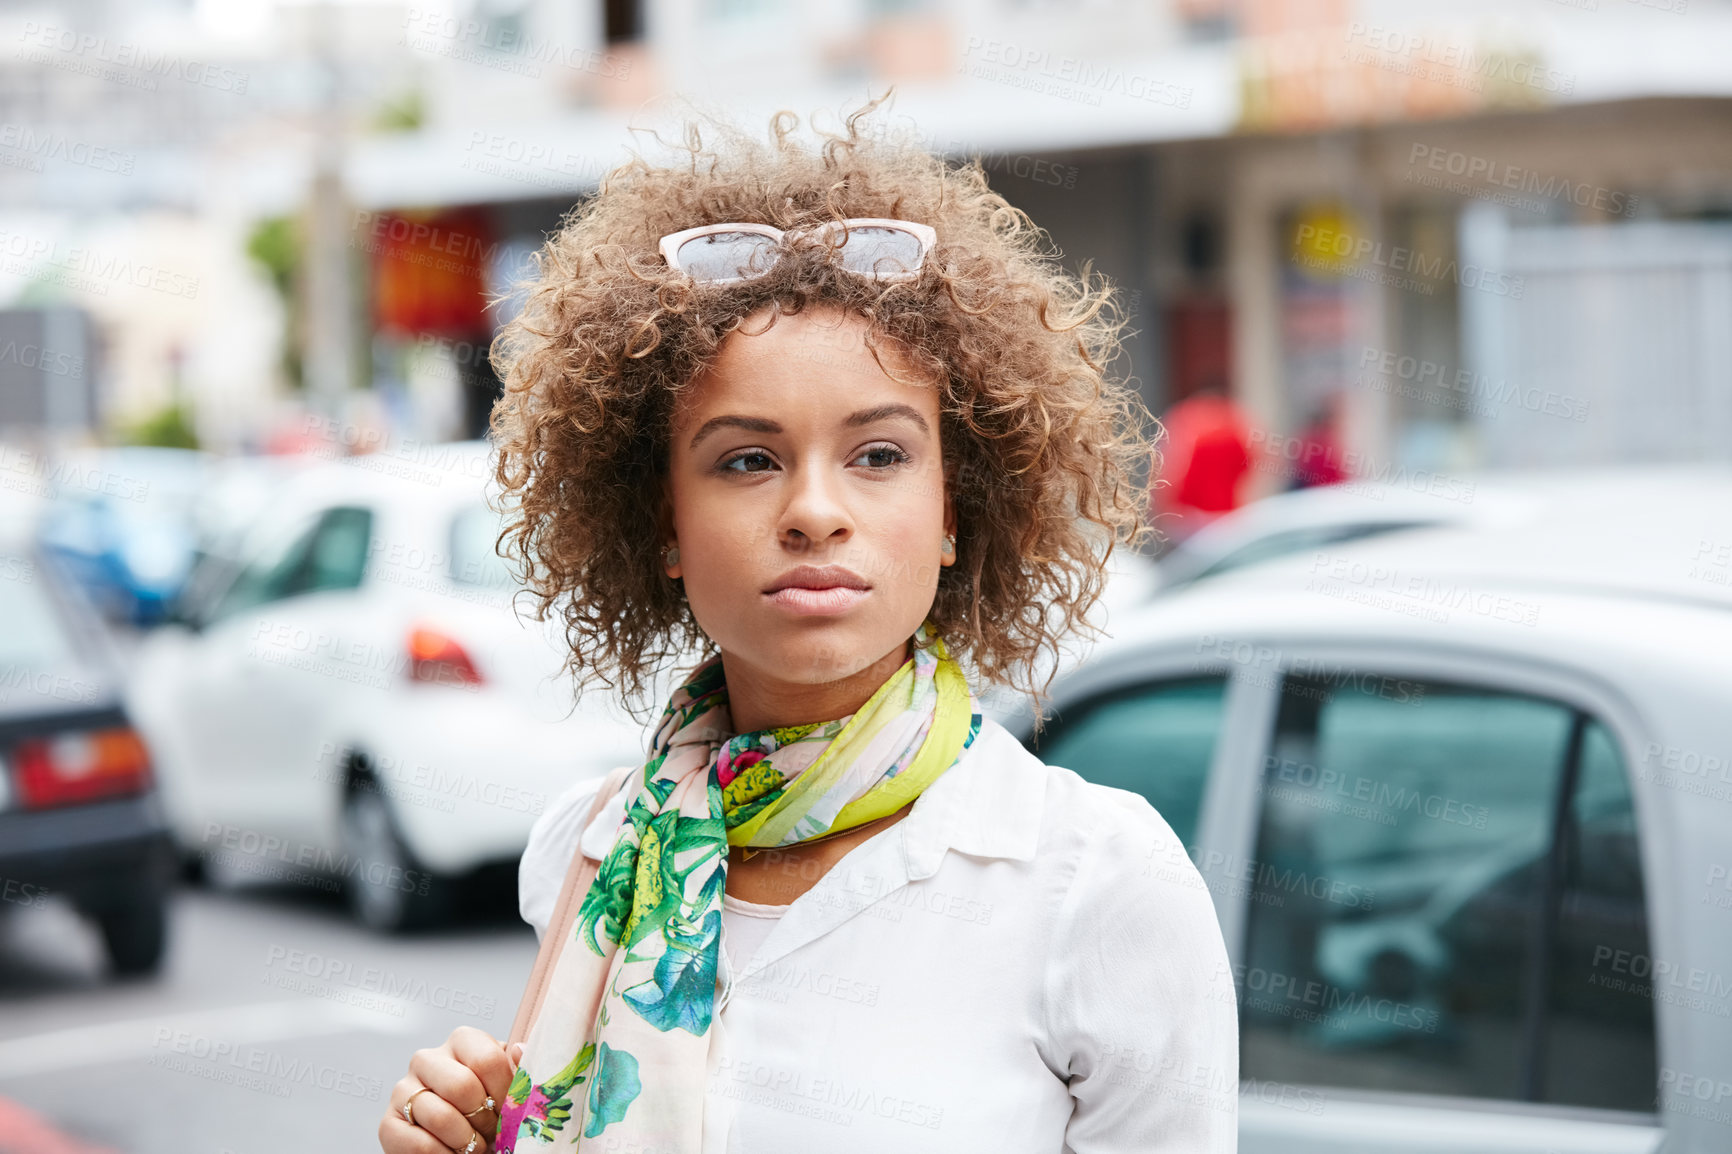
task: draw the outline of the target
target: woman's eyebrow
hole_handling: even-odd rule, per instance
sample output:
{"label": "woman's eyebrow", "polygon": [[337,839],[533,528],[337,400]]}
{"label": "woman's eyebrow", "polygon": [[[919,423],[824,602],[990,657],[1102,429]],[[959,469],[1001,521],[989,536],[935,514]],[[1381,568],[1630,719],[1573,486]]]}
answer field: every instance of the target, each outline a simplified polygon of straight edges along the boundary
{"label": "woman's eyebrow", "polygon": [[[693,449],[708,435],[722,428],[738,428],[757,433],[774,434],[783,432],[783,427],[774,420],[738,415],[722,415],[710,419],[702,424],[692,437],[688,447]],[[903,418],[913,422],[924,434],[930,431],[928,424],[918,410],[904,403],[888,403],[853,413],[844,420],[844,427],[858,427],[893,418]]]}
{"label": "woman's eyebrow", "polygon": [[911,420],[924,434],[930,431],[927,422],[919,412],[911,406],[903,403],[888,403],[853,413],[844,422],[845,427],[856,427],[871,424],[882,420],[899,417]]}
{"label": "woman's eyebrow", "polygon": [[771,419],[733,415],[724,415],[712,418],[701,425],[690,441],[689,448],[695,448],[700,441],[713,432],[725,427],[736,427],[752,432],[771,434],[783,432],[782,426]]}

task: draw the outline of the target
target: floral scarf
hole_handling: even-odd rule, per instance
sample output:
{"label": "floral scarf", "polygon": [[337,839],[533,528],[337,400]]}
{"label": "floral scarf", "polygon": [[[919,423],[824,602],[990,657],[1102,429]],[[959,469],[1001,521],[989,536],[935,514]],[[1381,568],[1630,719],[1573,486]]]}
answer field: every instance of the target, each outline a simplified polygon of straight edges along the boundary
{"label": "floral scarf", "polygon": [[627,779],[632,798],[611,850],[582,902],[575,926],[576,948],[562,949],[503,1107],[494,1147],[498,1151],[622,1149],[686,1154],[700,1149],[729,845],[781,847],[862,825],[902,809],[952,765],[979,733],[979,703],[928,621],[915,633],[915,653],[856,713],[838,720],[733,734],[720,656],[709,659],[670,697],[641,773]]}

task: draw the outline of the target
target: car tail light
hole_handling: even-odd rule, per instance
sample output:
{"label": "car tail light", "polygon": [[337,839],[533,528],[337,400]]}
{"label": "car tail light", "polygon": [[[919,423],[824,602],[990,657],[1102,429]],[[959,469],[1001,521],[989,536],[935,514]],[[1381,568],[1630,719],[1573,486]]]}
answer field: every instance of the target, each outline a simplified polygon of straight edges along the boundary
{"label": "car tail light", "polygon": [[19,795],[26,806],[37,808],[76,803],[141,792],[150,786],[150,761],[147,748],[135,731],[124,726],[106,729],[67,733],[44,739],[22,741],[15,749],[15,768]]}
{"label": "car tail light", "polygon": [[411,631],[408,644],[410,658],[408,672],[411,680],[456,686],[479,685],[482,679],[472,660],[458,642],[442,631],[424,627],[417,627]]}

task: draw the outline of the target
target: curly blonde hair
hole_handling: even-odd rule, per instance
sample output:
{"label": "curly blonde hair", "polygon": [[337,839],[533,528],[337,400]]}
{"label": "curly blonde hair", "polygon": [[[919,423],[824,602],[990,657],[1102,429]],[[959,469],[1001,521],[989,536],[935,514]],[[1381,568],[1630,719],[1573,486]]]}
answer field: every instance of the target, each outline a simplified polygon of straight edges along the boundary
{"label": "curly blonde hair", "polygon": [[[930,153],[911,129],[861,124],[891,93],[849,114],[842,132],[819,131],[821,148],[799,144],[795,113],[775,113],[768,145],[726,124],[715,124],[722,145],[706,147],[697,122],[687,122],[678,165],[654,166],[638,155],[605,176],[596,195],[574,208],[540,253],[522,310],[497,337],[492,353],[505,385],[491,416],[498,482],[508,516],[500,550],[523,574],[540,620],[561,616],[571,650],[567,670],[639,694],[664,660],[694,649],[712,652],[677,582],[662,570],[660,513],[674,402],[744,318],[769,305],[772,318],[820,304],[863,317],[873,351],[887,339],[939,389],[944,480],[958,518],[957,563],[941,570],[931,617],[953,655],[987,682],[1044,693],[1029,677],[1042,653],[1088,622],[1114,545],[1141,546],[1148,538],[1149,413],[1135,392],[1105,371],[1119,353],[1124,318],[1114,286],[1065,271],[1040,228],[990,187],[978,160],[959,164]],[[770,274],[741,285],[699,284],[663,263],[658,238],[703,223],[753,221],[792,231],[852,216],[900,218],[933,226],[939,239],[917,280],[885,284],[841,270],[820,244],[791,236]]]}

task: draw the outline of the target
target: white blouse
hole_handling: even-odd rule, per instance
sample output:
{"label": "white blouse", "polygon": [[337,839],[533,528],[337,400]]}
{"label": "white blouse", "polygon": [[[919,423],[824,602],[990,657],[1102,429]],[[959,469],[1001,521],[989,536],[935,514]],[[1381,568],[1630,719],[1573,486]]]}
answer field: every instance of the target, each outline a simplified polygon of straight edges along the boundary
{"label": "white blouse", "polygon": [[751,959],[788,909],[788,905],[776,905],[751,902],[723,893],[721,937],[729,965],[736,970],[742,969]]}
{"label": "white blouse", "polygon": [[[920,796],[907,816],[850,851],[778,917],[758,919],[762,938],[737,950],[741,907],[725,919],[706,1113],[705,1154],[879,1154],[884,1151],[942,1154],[1214,1154],[1236,1150],[1238,1096],[1236,1002],[1224,945],[1204,883],[1164,819],[1139,795],[1086,782],[1072,771],[1044,764],[989,717],[967,753]],[[613,799],[586,831],[578,828],[598,786],[595,778],[571,788],[536,821],[520,867],[520,911],[543,934],[575,848],[602,858],[623,815],[624,797]]]}

